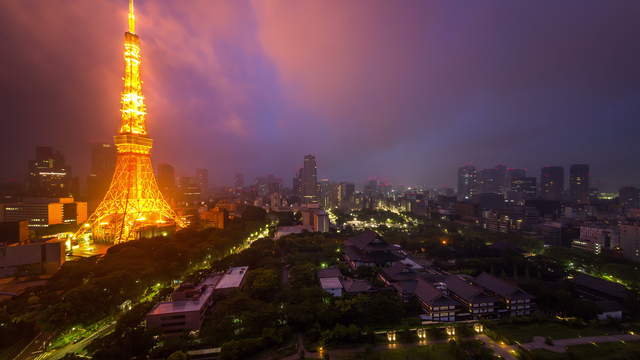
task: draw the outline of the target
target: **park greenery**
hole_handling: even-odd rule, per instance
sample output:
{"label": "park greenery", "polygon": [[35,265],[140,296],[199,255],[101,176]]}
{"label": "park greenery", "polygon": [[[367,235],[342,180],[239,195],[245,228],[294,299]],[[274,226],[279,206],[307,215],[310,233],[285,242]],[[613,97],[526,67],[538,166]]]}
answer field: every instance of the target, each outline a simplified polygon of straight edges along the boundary
{"label": "park greenery", "polygon": [[[294,352],[299,336],[308,350],[360,346],[364,348],[385,342],[375,331],[397,329],[399,343],[415,343],[415,332],[406,331],[417,324],[420,307],[415,301],[403,302],[394,291],[380,287],[379,291],[333,298],[321,289],[316,273],[320,269],[336,265],[345,276],[367,280],[379,286],[378,268],[349,269],[341,260],[344,240],[355,233],[352,229],[323,234],[305,232],[275,240],[261,237],[241,252],[229,251],[269,221],[266,213],[259,208],[247,207],[242,217],[231,222],[226,229],[183,230],[171,236],[133,241],[112,247],[105,256],[68,262],[47,284],[0,305],[0,350],[42,331],[60,334],[72,341],[78,329],[91,329],[105,321],[116,321],[113,332],[93,342],[87,350],[98,360],[136,357],[181,358],[188,349],[222,347],[221,359],[243,359],[262,353],[287,355]],[[603,325],[594,320],[599,311],[595,304],[577,297],[572,284],[565,279],[576,270],[604,277],[610,276],[635,289],[638,281],[634,266],[622,260],[606,260],[570,249],[544,249],[539,240],[513,234],[492,233],[479,228],[392,212],[368,210],[356,213],[334,212],[340,223],[356,219],[382,223],[377,229],[388,242],[400,245],[405,251],[441,270],[472,275],[487,272],[517,283],[535,297],[539,312],[532,317],[489,322],[485,326],[488,335],[499,341],[525,341],[534,335],[547,334],[552,337],[622,332],[629,328],[617,323]],[[146,329],[142,321],[151,307],[170,293],[179,280],[198,281],[212,271],[223,271],[233,266],[249,266],[243,289],[214,294],[214,307],[208,312],[200,333],[166,338]],[[353,358],[388,359],[412,357],[447,359],[493,359],[491,352],[476,341],[461,341],[421,348],[366,352]],[[272,213],[270,218],[288,225],[300,221],[293,213]],[[441,330],[430,329],[429,338],[446,340]],[[383,225],[405,221],[411,217],[409,229]],[[640,309],[637,300],[631,298],[628,307]],[[556,316],[575,318],[570,323],[557,320]],[[132,308],[124,313],[120,308],[128,302]],[[636,319],[639,311],[631,312],[632,319]]]}
{"label": "park greenery", "polygon": [[[32,337],[39,331],[56,334],[61,342],[73,341],[75,336],[80,336],[82,329],[93,329],[97,323],[120,314],[125,304],[140,304],[133,308],[142,313],[149,303],[167,295],[173,282],[188,273],[207,266],[212,259],[221,258],[251,234],[267,223],[266,214],[262,209],[249,207],[242,218],[229,222],[225,229],[207,229],[199,231],[187,229],[168,237],[147,238],[112,246],[103,257],[93,257],[67,262],[44,286],[33,288],[21,295],[0,305],[0,349],[16,344],[22,339]],[[126,314],[119,321],[130,319],[131,315]]]}

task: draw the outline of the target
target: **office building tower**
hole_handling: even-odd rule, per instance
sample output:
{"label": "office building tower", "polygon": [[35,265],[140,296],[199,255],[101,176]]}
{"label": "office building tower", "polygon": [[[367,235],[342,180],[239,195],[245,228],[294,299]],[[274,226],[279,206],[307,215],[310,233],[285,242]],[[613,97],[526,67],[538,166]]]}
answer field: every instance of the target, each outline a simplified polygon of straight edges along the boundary
{"label": "office building tower", "polygon": [[475,194],[477,190],[477,172],[474,166],[470,165],[465,165],[465,166],[458,168],[458,178],[457,195],[459,201],[470,200]]}
{"label": "office building tower", "polygon": [[548,166],[542,168],[541,173],[541,178],[540,182],[541,190],[541,196],[543,200],[557,201],[561,201],[564,189],[564,168],[560,166]]}
{"label": "office building tower", "polygon": [[640,208],[640,189],[632,186],[628,186],[620,188],[619,193],[619,202],[623,207],[628,208]]}
{"label": "office building tower", "polygon": [[355,184],[346,182],[343,182],[337,185],[337,204],[340,208],[349,210],[353,208],[355,204]]}
{"label": "office building tower", "polygon": [[512,184],[511,191],[519,193],[524,194],[525,199],[530,200],[528,199],[533,199],[537,198],[537,177],[523,177],[521,178],[516,178],[512,180]]}
{"label": "office building tower", "polygon": [[303,195],[302,176],[303,169],[299,168],[292,180],[292,191],[294,196],[300,199],[301,199]]}
{"label": "office building tower", "polygon": [[511,179],[511,186],[507,194],[507,199],[512,203],[523,206],[526,200],[532,200],[537,198],[537,177],[517,177]]}
{"label": "office building tower", "polygon": [[188,206],[186,207],[197,205],[201,201],[202,195],[202,190],[199,182],[197,178],[188,176],[184,176],[179,178],[179,190],[180,190],[182,206]]}
{"label": "office building tower", "polygon": [[65,162],[64,156],[58,151],[54,151],[51,147],[39,146],[36,149],[36,159],[29,162],[29,169],[27,183],[27,194],[31,196],[42,197],[63,197],[71,195],[71,169]]}
{"label": "office building tower", "polygon": [[331,208],[330,198],[331,192],[331,182],[327,179],[321,179],[318,183],[319,192],[320,206],[325,209],[327,209]]}
{"label": "office building tower", "polygon": [[500,193],[499,180],[499,171],[493,167],[488,169],[484,169],[480,171],[478,177],[478,181],[479,193],[487,194],[490,193]]}
{"label": "office building tower", "polygon": [[88,192],[88,204],[91,212],[102,199],[106,193],[114,173],[116,154],[115,148],[112,144],[104,143],[98,143],[91,146],[91,164],[90,173],[87,180]]}
{"label": "office building tower", "polygon": [[173,166],[169,164],[164,163],[158,165],[157,175],[158,179],[158,186],[162,194],[169,203],[172,204],[175,202],[177,188],[176,183],[176,179],[175,170]]}
{"label": "office building tower", "polygon": [[203,196],[205,196],[208,194],[209,186],[209,180],[208,169],[207,169],[200,168],[195,170],[196,176],[196,180],[201,190]]}
{"label": "office building tower", "polygon": [[512,185],[512,181],[515,179],[522,178],[526,177],[526,169],[511,168],[507,170],[506,178],[505,183],[506,181],[506,190],[510,192]]}
{"label": "office building tower", "polygon": [[315,157],[312,155],[306,155],[304,158],[304,164],[301,175],[302,195],[305,203],[316,202],[318,199],[317,167]]}
{"label": "office building tower", "polygon": [[570,166],[569,186],[570,200],[580,204],[585,204],[589,202],[589,185],[590,181],[589,176],[589,164],[575,164]]}

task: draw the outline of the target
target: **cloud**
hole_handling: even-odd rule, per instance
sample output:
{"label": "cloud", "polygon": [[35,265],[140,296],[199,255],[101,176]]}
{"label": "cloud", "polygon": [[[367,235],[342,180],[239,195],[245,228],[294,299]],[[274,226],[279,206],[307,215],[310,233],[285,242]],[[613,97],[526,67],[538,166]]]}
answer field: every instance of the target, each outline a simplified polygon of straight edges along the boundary
{"label": "cloud", "polygon": [[[405,182],[452,183],[456,165],[473,160],[486,167],[497,161],[534,168],[545,163],[593,162],[594,174],[610,175],[613,183],[624,183],[623,176],[640,176],[633,164],[634,149],[640,111],[640,52],[635,37],[640,8],[637,1],[618,0],[615,6],[603,1],[521,2],[488,1],[469,3],[442,1],[328,1],[239,1],[178,0],[172,1],[136,1],[139,34],[142,39],[143,75],[155,161],[173,163],[181,174],[190,175],[195,167],[209,167],[216,181],[229,181],[238,169],[253,175],[272,172],[289,179],[305,153],[316,153],[321,177],[358,180],[374,175]],[[126,0],[76,1],[8,0],[0,3],[0,30],[6,37],[0,44],[0,100],[5,128],[0,143],[0,166],[11,171],[3,177],[21,178],[35,145],[50,144],[64,151],[79,175],[87,172],[89,142],[110,140],[118,126],[122,63],[122,34],[126,29]],[[627,172],[612,171],[609,160],[613,155]],[[589,146],[588,159],[582,148]]]}

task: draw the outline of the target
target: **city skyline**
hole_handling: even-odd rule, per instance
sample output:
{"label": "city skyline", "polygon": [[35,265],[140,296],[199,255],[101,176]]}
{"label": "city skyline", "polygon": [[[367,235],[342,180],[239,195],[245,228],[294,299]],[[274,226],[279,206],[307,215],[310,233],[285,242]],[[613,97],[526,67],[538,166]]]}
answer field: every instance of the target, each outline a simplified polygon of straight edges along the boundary
{"label": "city skyline", "polygon": [[436,359],[447,360],[640,359],[640,168],[635,167],[640,100],[640,48],[634,48],[640,2],[626,8],[594,0],[518,3],[494,0],[477,3],[372,0],[362,1],[110,0],[90,1],[9,0],[0,5],[0,30],[7,35],[5,56],[0,58],[1,100],[6,120],[0,141],[0,358],[13,360],[214,359]]}
{"label": "city skyline", "polygon": [[[590,164],[594,185],[609,190],[638,183],[639,173],[633,154],[637,146],[632,135],[637,127],[639,70],[632,65],[639,56],[637,49],[630,46],[638,4],[610,8],[600,2],[556,3],[553,17],[533,3],[501,6],[497,3],[467,6],[414,3],[415,15],[409,14],[411,6],[400,9],[375,1],[365,13],[342,4],[357,21],[329,17],[329,10],[311,2],[292,9],[300,20],[316,13],[315,33],[289,18],[281,19],[260,4],[194,2],[186,5],[142,1],[139,25],[145,35],[144,57],[152,59],[148,65],[149,125],[159,145],[154,164],[171,163],[179,174],[191,173],[194,168],[208,168],[212,184],[229,183],[237,171],[251,178],[268,173],[290,179],[301,155],[310,153],[318,157],[319,177],[360,182],[374,175],[396,183],[455,186],[455,170],[468,161],[483,169],[501,163],[534,171],[549,165]],[[14,56],[1,59],[8,71],[1,101],[8,121],[2,151],[3,179],[21,180],[36,145],[49,145],[62,152],[81,179],[89,174],[90,143],[109,142],[118,114],[119,59],[112,56],[121,44],[104,36],[125,27],[121,0],[98,3],[76,3],[56,8],[59,16],[48,17],[51,3],[5,2],[2,24],[10,38],[4,45]],[[325,48],[319,40],[356,23],[356,31]],[[313,46],[287,46],[301,43],[303,35],[311,36]],[[337,59],[320,60],[332,50],[340,53]],[[376,29],[377,24],[391,32],[386,37]],[[406,35],[407,42],[396,44],[392,39]],[[380,40],[364,45],[362,40],[372,36]],[[74,47],[59,47],[67,38]],[[391,27],[402,17],[404,26]],[[329,18],[338,23],[331,31]],[[457,14],[475,14],[457,19]],[[84,31],[70,33],[69,27]],[[25,86],[24,74],[31,80]],[[34,99],[39,106],[28,106]],[[170,56],[176,50],[181,56]]]}

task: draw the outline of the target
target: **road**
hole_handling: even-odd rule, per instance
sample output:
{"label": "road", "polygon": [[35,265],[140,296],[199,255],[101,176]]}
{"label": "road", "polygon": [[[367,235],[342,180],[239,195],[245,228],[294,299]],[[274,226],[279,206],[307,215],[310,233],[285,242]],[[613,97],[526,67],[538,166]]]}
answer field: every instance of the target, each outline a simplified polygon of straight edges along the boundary
{"label": "road", "polygon": [[14,357],[14,360],[29,360],[34,359],[40,354],[41,354],[45,344],[51,340],[52,336],[53,335],[42,332],[40,332],[18,355]]}
{"label": "road", "polygon": [[[14,358],[14,360],[58,360],[70,353],[75,353],[80,352],[95,339],[107,335],[115,329],[116,322],[114,321],[96,330],[89,336],[76,343],[70,344],[62,348],[43,352],[41,351],[42,347],[42,341],[39,341],[40,346],[35,350],[28,350],[26,347],[23,351],[22,356]],[[34,341],[39,338],[37,336]],[[31,343],[28,347],[31,347]],[[46,341],[50,340],[50,338]]]}

